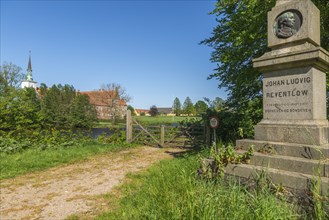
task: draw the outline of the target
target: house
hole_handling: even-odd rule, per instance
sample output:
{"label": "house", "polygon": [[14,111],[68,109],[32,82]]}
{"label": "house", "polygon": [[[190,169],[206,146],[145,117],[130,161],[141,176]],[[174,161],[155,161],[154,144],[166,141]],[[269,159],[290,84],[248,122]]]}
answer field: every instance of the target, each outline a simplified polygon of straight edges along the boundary
{"label": "house", "polygon": [[147,109],[135,109],[135,112],[137,116],[143,116],[141,115],[150,116],[149,111],[151,110]]}
{"label": "house", "polygon": [[157,108],[160,115],[170,116],[174,116],[175,114],[172,108],[171,108],[165,107],[167,108]]}
{"label": "house", "polygon": [[[158,111],[160,115],[169,116],[173,116],[175,115],[172,108],[157,108]],[[146,116],[150,116],[150,112],[149,114],[150,109],[135,109],[135,112],[137,116],[145,115]]]}
{"label": "house", "polygon": [[119,99],[119,100],[115,98],[115,92],[113,91],[103,90],[99,90],[97,91],[93,91],[79,92],[80,94],[87,95],[89,98],[91,104],[94,105],[97,112],[97,118],[100,119],[113,119],[114,116],[121,119],[126,115],[127,107],[125,100]]}

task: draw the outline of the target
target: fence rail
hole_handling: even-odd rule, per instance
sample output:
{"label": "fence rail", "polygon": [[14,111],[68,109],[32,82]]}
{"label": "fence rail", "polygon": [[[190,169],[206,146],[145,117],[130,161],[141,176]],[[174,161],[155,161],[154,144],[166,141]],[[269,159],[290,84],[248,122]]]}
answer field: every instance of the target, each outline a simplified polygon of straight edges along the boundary
{"label": "fence rail", "polygon": [[127,126],[126,130],[127,134],[127,142],[130,143],[132,142],[137,143],[149,145],[155,145],[161,147],[178,144],[177,142],[181,142],[188,143],[200,144],[205,142],[206,132],[205,126],[201,125],[179,126],[170,126],[160,125],[154,126],[156,125],[143,126],[137,121],[131,117],[131,113],[128,109],[127,114]]}

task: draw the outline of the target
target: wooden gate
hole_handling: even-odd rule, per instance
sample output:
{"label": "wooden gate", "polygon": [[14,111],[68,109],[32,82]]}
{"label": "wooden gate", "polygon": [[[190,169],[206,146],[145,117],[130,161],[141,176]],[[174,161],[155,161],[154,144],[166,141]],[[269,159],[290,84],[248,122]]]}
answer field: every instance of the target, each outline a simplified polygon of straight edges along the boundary
{"label": "wooden gate", "polygon": [[152,146],[162,147],[177,146],[187,146],[200,145],[205,143],[206,137],[205,133],[206,133],[205,127],[203,124],[179,125],[175,126],[155,125],[143,126],[136,120],[132,118],[130,110],[127,111],[126,133],[127,143],[137,143]]}

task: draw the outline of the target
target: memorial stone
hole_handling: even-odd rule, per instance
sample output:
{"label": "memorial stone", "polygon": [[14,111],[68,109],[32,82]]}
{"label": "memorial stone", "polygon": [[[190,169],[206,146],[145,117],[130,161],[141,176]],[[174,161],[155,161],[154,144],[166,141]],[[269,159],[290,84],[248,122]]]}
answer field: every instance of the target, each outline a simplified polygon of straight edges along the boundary
{"label": "memorial stone", "polygon": [[253,60],[255,68],[260,70],[263,74],[263,119],[255,128],[255,139],[258,140],[305,144],[318,145],[323,145],[328,144],[328,125],[326,109],[326,77],[325,73],[329,68],[329,53],[320,47],[320,12],[310,0],[288,0],[284,1],[277,1],[276,5],[268,14],[268,45],[272,50],[261,57]]}
{"label": "memorial stone", "polygon": [[238,149],[245,150],[253,144],[256,153],[251,159],[250,164],[229,165],[225,169],[226,173],[244,178],[250,178],[254,172],[260,172],[266,169],[273,182],[288,187],[296,189],[307,190],[314,177],[314,171],[317,171],[316,175],[320,175],[321,191],[324,195],[329,193],[329,150],[328,146],[329,124],[327,119],[326,94],[326,73],[329,69],[329,53],[320,46],[320,12],[311,0],[277,0],[275,7],[268,14],[268,47],[272,50],[253,60],[253,66],[263,74],[263,118],[255,127],[255,135],[254,139],[237,140],[236,145]]}

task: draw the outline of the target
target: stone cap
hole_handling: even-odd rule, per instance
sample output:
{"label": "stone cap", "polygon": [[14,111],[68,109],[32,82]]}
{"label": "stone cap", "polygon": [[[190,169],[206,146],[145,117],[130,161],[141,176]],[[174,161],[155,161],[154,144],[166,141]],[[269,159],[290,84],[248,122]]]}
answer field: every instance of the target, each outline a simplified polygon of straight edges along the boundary
{"label": "stone cap", "polygon": [[312,66],[324,72],[329,71],[329,52],[320,47],[316,47],[306,42],[304,45],[290,48],[286,48],[278,50],[271,51],[266,53],[262,56],[253,60],[253,67],[261,71],[262,72],[266,72],[285,69],[300,67],[307,66]]}
{"label": "stone cap", "polygon": [[283,4],[290,3],[288,2],[297,1],[295,0],[277,0],[276,3],[275,7],[276,6]]}
{"label": "stone cap", "polygon": [[[275,49],[284,47],[289,46],[289,43],[296,42],[300,42],[300,44],[307,42],[314,44],[316,46],[320,46],[320,12],[318,8],[309,0],[278,0],[275,7],[268,13],[268,47]],[[287,36],[278,34],[278,26],[280,22],[280,16],[284,16],[285,13],[294,14],[294,27],[290,29],[290,33]]]}

